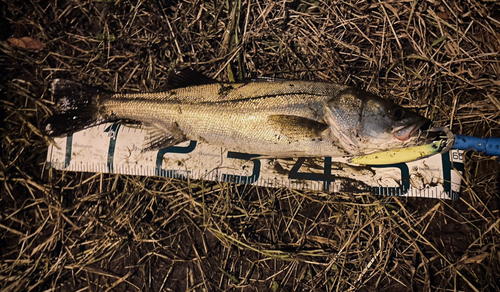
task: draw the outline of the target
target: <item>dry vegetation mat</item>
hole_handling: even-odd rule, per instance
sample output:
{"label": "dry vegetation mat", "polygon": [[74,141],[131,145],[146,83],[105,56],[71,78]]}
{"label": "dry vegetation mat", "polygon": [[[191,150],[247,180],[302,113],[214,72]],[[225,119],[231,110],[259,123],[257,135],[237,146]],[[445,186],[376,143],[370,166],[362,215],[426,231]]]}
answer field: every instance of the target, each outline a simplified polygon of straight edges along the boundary
{"label": "dry vegetation mat", "polygon": [[365,195],[317,193],[229,184],[108,174],[64,172],[44,169],[48,141],[40,131],[40,125],[50,114],[54,104],[46,88],[51,78],[66,78],[116,91],[149,91],[162,89],[170,69],[189,66],[219,80],[236,80],[253,75],[338,82],[373,91],[432,119],[437,126],[449,126],[457,134],[500,137],[500,7],[496,2],[475,0],[341,1],[317,0],[160,1],[99,0],[35,1],[3,0],[0,5],[0,93],[2,97],[0,231],[0,291],[412,291],[498,291],[500,273],[498,159],[470,152],[465,167],[462,197],[454,202],[429,199],[411,199]]}

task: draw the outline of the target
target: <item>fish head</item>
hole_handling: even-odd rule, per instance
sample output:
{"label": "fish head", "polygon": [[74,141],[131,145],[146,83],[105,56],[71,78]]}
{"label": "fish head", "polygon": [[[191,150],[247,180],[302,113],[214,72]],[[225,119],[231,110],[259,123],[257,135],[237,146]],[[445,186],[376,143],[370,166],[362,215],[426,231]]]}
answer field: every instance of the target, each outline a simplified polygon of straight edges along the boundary
{"label": "fish head", "polygon": [[348,88],[338,93],[340,94],[326,103],[325,114],[324,119],[331,128],[332,133],[337,139],[346,151],[354,155],[375,153],[381,151],[425,144],[429,141],[421,138],[421,131],[428,129],[431,123],[430,121],[414,112],[404,108],[371,93],[355,88]]}

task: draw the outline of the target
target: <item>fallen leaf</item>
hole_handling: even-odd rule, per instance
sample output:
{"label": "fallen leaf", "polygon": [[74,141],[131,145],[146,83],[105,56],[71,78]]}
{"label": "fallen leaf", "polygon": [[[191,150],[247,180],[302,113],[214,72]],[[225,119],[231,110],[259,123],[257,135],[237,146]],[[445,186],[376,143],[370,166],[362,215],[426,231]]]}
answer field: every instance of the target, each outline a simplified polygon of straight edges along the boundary
{"label": "fallen leaf", "polygon": [[399,13],[398,10],[389,4],[390,3],[383,2],[382,4],[391,11],[394,15],[399,18],[398,15],[399,17]]}
{"label": "fallen leaf", "polygon": [[464,261],[465,264],[476,263],[481,263],[488,255],[489,257],[489,253],[485,253],[478,255],[468,258]]}
{"label": "fallen leaf", "polygon": [[354,208],[353,208],[348,211],[347,212],[347,216],[352,220],[354,216],[354,212],[355,212]]}
{"label": "fallen leaf", "polygon": [[7,39],[7,40],[11,46],[24,49],[38,51],[42,50],[47,46],[42,41],[29,37],[23,37],[21,38],[11,38]]}
{"label": "fallen leaf", "polygon": [[444,20],[448,20],[451,19],[450,14],[447,12],[437,12],[436,15],[442,19]]}

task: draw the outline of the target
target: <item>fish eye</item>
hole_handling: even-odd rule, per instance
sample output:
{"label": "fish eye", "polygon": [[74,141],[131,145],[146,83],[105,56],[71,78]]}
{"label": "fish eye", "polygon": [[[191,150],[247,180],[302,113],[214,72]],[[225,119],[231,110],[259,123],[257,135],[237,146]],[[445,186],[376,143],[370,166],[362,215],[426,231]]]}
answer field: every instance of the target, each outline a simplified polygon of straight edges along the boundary
{"label": "fish eye", "polygon": [[398,107],[396,107],[389,112],[390,116],[396,120],[400,120],[404,115],[405,113],[403,109]]}

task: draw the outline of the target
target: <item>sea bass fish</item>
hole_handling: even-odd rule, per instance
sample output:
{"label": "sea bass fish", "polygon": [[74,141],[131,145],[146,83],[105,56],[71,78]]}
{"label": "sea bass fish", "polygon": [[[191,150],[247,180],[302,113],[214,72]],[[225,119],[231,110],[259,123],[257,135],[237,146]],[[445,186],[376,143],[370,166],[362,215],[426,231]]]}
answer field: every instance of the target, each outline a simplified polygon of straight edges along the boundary
{"label": "sea bass fish", "polygon": [[144,151],[161,149],[189,140],[195,140],[223,147],[229,150],[256,154],[274,158],[339,156],[368,154],[386,150],[426,144],[428,140],[421,138],[420,132],[430,126],[430,120],[366,91],[338,84],[292,80],[252,81],[236,83],[220,82],[190,69],[185,69],[169,75],[167,91],[152,93],[115,93],[67,80],[57,79],[52,82],[50,88],[58,106],[57,112],[48,119],[45,131],[51,137],[63,136],[102,123],[120,120],[140,122],[150,137]]}

